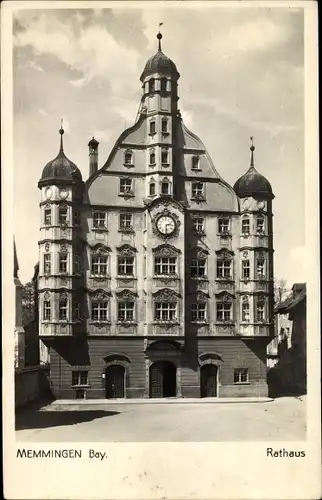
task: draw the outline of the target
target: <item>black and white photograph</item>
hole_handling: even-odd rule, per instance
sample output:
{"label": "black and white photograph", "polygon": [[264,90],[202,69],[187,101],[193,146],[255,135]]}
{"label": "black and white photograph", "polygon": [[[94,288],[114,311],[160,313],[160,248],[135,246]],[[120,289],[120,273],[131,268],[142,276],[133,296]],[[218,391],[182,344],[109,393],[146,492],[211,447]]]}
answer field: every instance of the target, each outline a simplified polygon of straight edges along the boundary
{"label": "black and white photograph", "polygon": [[[11,281],[14,285],[14,332],[12,345],[14,434],[18,459],[34,458],[33,445],[43,458],[59,457],[90,442],[93,457],[104,462],[104,455],[96,445],[112,443],[220,443],[223,451],[226,443],[271,443],[263,450],[263,458],[300,463],[308,436],[308,351],[311,345],[319,349],[319,331],[313,332],[307,348],[310,261],[318,256],[308,241],[307,213],[306,108],[305,8],[302,3],[213,2],[176,4],[121,2],[62,2],[24,4],[12,12],[12,164],[12,211],[13,223],[7,236],[13,249]],[[156,490],[150,498],[171,498]],[[313,234],[319,225],[311,220]],[[47,491],[43,498],[55,498]]]}

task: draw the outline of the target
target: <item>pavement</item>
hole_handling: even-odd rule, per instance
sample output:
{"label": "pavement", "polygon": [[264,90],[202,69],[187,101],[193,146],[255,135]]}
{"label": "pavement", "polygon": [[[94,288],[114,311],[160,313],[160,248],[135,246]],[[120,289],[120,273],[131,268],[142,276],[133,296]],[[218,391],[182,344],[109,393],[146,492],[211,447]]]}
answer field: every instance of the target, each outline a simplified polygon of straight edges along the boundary
{"label": "pavement", "polygon": [[156,404],[158,400],[102,400],[68,401],[60,400],[38,409],[30,408],[16,412],[16,441],[23,442],[176,442],[269,441],[306,440],[306,398],[285,397],[273,400],[266,398],[249,398],[241,404],[241,400],[229,399],[186,400],[180,399],[162,400],[162,404]]}

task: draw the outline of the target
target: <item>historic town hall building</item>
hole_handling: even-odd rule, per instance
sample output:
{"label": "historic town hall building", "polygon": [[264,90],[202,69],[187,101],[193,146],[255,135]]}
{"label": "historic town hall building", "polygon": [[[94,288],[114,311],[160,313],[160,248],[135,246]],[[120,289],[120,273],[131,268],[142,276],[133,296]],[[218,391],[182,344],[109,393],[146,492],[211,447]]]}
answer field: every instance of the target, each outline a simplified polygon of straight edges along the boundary
{"label": "historic town hall building", "polygon": [[232,188],[221,178],[201,140],[184,126],[178,107],[178,81],[180,76],[174,63],[161,50],[161,33],[158,37],[159,51],[148,60],[141,76],[142,90],[140,110],[135,124],[122,133],[102,167],[98,169],[98,142],[93,138],[89,143],[89,178],[84,182],[77,166],[64,155],[62,127],[59,155],[46,165],[38,184],[41,194],[40,264],[38,281],[40,337],[49,350],[52,389],[57,398],[223,397],[267,395],[266,370],[266,347],[273,335],[273,262],[272,189],[268,181],[255,170],[252,144],[250,167]]}

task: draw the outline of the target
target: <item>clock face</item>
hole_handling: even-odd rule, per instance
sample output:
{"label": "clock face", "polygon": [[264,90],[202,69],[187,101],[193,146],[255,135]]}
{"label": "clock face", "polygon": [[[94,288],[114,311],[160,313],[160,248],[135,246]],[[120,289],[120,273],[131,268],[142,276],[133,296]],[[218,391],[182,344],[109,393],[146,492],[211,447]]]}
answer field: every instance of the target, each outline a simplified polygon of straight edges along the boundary
{"label": "clock face", "polygon": [[49,188],[47,189],[45,195],[46,193],[46,198],[49,199],[52,197],[52,190]]}
{"label": "clock face", "polygon": [[169,235],[173,233],[175,231],[176,225],[174,220],[171,216],[165,215],[163,215],[158,218],[156,225],[159,232],[165,235]]}
{"label": "clock face", "polygon": [[68,194],[68,191],[66,189],[62,188],[60,191],[60,193],[59,193],[61,198],[63,199],[67,198]]}

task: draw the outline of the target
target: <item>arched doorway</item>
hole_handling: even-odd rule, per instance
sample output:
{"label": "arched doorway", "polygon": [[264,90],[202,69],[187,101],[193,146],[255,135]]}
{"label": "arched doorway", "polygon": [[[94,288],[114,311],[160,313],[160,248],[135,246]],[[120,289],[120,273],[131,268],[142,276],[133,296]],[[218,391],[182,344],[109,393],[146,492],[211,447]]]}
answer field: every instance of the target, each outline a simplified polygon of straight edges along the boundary
{"label": "arched doorway", "polygon": [[111,365],[106,368],[105,373],[105,397],[108,399],[124,398],[125,374],[125,369],[123,366],[115,364],[116,365]]}
{"label": "arched doorway", "polygon": [[151,398],[157,398],[176,397],[176,372],[177,368],[174,364],[168,361],[158,361],[153,363],[150,367],[150,373],[149,382],[150,380],[149,394]]}
{"label": "arched doorway", "polygon": [[218,370],[216,365],[212,364],[205,364],[200,369],[200,385],[201,397],[217,397],[217,374]]}

